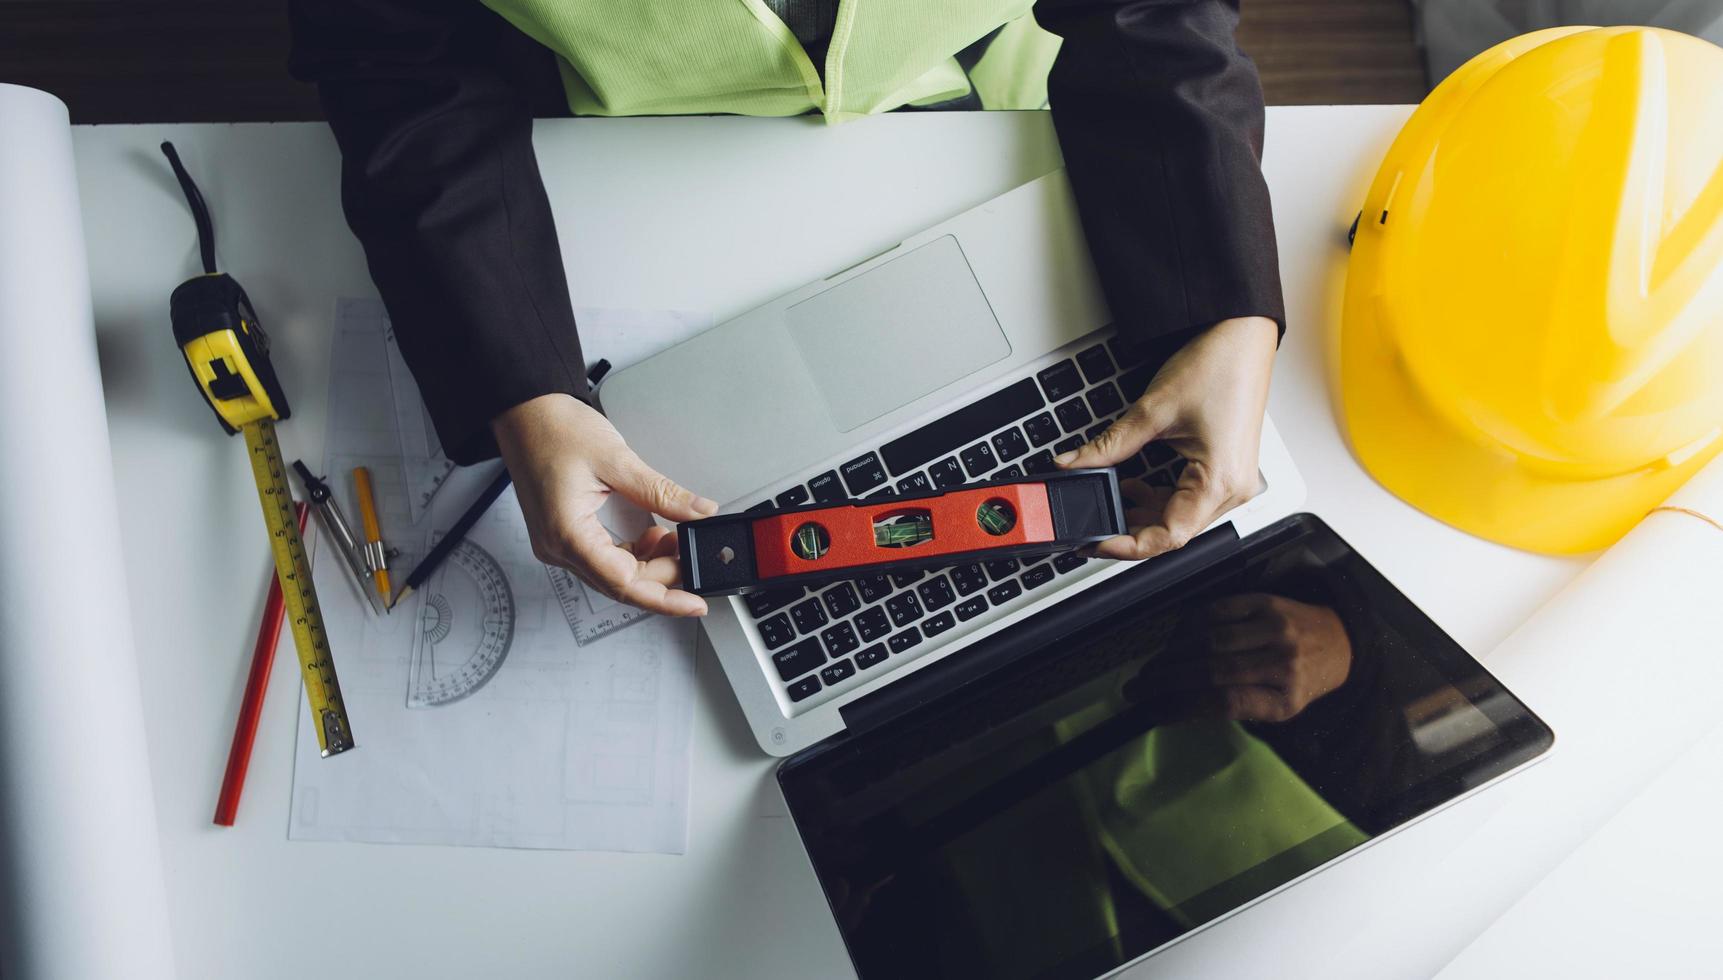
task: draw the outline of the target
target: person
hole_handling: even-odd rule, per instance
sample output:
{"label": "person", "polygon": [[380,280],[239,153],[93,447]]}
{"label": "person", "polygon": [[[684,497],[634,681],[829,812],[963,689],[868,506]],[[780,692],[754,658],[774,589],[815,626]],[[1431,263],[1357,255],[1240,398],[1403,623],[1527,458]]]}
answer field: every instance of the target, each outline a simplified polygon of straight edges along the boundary
{"label": "person", "polygon": [[1269,196],[1260,168],[1265,110],[1255,66],[1237,47],[1238,0],[953,0],[945,3],[845,0],[489,0],[496,13],[473,0],[292,0],[292,73],[315,84],[342,154],[342,202],[448,455],[461,464],[501,455],[514,480],[536,553],[611,597],[664,614],[702,615],[705,601],[680,589],[674,534],[656,527],[634,542],[615,543],[594,515],[612,492],[672,522],[701,518],[718,506],[647,466],[592,405],[555,227],[530,140],[534,114],[823,113],[829,123],[888,109],[1049,107],[1094,263],[1120,333],[1132,342],[1172,351],[1142,394],[1105,433],[1057,459],[1063,467],[1114,465],[1158,439],[1189,460],[1174,488],[1137,487],[1129,534],[1097,546],[1101,556],[1140,560],[1178,547],[1258,488],[1257,458],[1272,363],[1285,322]]}

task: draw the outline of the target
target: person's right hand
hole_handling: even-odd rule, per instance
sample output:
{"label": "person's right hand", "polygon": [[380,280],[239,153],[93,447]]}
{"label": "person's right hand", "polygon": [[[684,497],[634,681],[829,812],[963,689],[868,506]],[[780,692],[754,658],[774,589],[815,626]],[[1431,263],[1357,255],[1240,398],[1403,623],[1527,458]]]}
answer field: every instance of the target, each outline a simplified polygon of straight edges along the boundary
{"label": "person's right hand", "polygon": [[687,521],[714,515],[719,505],[688,491],[642,462],[604,415],[569,395],[555,394],[537,397],[503,412],[491,424],[517,492],[536,558],[568,569],[589,586],[614,599],[655,612],[680,616],[701,616],[708,610],[702,597],[672,587],[681,581],[675,532],[654,525],[633,542],[616,543],[595,515],[613,492],[668,520]]}

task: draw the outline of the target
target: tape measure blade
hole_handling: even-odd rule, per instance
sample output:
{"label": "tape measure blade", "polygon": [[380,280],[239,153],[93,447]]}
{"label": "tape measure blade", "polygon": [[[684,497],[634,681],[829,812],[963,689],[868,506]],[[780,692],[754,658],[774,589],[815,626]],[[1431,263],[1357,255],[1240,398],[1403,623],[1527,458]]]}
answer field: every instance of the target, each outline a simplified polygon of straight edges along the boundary
{"label": "tape measure blade", "polygon": [[242,427],[271,545],[272,553],[308,699],[316,725],[321,754],[325,757],[351,749],[354,745],[302,536],[298,530],[285,466],[271,420],[258,420]]}

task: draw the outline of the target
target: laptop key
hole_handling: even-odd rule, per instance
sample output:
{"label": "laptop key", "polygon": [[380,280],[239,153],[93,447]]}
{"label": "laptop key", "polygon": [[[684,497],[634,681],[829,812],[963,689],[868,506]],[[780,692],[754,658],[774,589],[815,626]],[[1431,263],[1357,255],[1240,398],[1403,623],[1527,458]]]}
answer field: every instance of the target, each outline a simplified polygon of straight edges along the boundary
{"label": "laptop key", "polygon": [[1021,581],[1025,588],[1030,590],[1040,587],[1053,579],[1054,571],[1050,565],[1044,562],[1025,571],[1020,577]]}
{"label": "laptop key", "polygon": [[791,617],[800,632],[804,634],[810,633],[822,626],[828,621],[818,598],[811,598],[789,609]]}
{"label": "laptop key", "polygon": [[1024,378],[1004,388],[976,400],[914,431],[899,437],[879,448],[881,458],[892,476],[899,477],[943,455],[951,453],[1013,421],[1041,410],[1046,404],[1033,379]]}
{"label": "laptop key", "polygon": [[1143,455],[1149,466],[1158,467],[1170,462],[1178,457],[1178,453],[1162,441],[1157,440],[1149,443],[1143,448]]}
{"label": "laptop key", "polygon": [[873,603],[894,591],[884,574],[879,574],[856,579],[854,583],[859,590],[863,603]]}
{"label": "laptop key", "polygon": [[998,581],[1015,573],[1020,567],[1019,561],[1014,558],[1004,558],[985,562],[984,566],[989,575],[993,580]]}
{"label": "laptop key", "polygon": [[834,659],[847,655],[861,644],[849,622],[842,622],[823,631],[820,636],[828,654]]}
{"label": "laptop key", "polygon": [[768,649],[775,649],[794,639],[796,632],[787,615],[781,613],[759,623],[759,630],[762,640]]}
{"label": "laptop key", "polygon": [[877,454],[870,452],[863,456],[845,463],[840,468],[844,482],[851,496],[860,496],[873,488],[886,482],[887,476]]}
{"label": "laptop key", "polygon": [[885,661],[888,655],[884,644],[877,643],[856,654],[854,660],[857,666],[864,670]]}
{"label": "laptop key", "polygon": [[782,507],[790,507],[799,505],[806,502],[810,499],[810,493],[804,485],[796,485],[777,495],[776,500],[777,504]]}
{"label": "laptop key", "polygon": [[745,605],[756,619],[769,615],[770,613],[786,606],[798,599],[804,594],[804,588],[797,586],[785,587],[785,588],[766,590],[749,594],[743,597]]}
{"label": "laptop key", "polygon": [[1048,450],[1043,450],[1025,458],[1022,465],[1025,473],[1030,475],[1054,471],[1057,468],[1053,462],[1053,453]]}
{"label": "laptop key", "polygon": [[921,579],[927,573],[923,570],[908,570],[890,573],[891,580],[896,587],[903,588],[908,586]]}
{"label": "laptop key", "polygon": [[1092,417],[1083,402],[1080,398],[1074,398],[1060,404],[1053,410],[1061,426],[1068,434],[1080,431],[1092,422]]}
{"label": "laptop key", "polygon": [[1133,455],[1116,466],[1120,479],[1129,479],[1139,477],[1147,472],[1147,466],[1140,455]]}
{"label": "laptop key", "polygon": [[915,592],[903,592],[887,600],[886,607],[894,624],[901,627],[913,622],[924,614]]}
{"label": "laptop key", "polygon": [[931,612],[940,609],[954,601],[956,597],[950,580],[945,575],[941,575],[918,586],[917,590],[927,610]]}
{"label": "laptop key", "polygon": [[861,601],[854,586],[848,582],[843,582],[825,592],[822,597],[826,609],[834,620],[843,618],[860,607]]}
{"label": "laptop key", "polygon": [[771,500],[764,500],[745,508],[745,513],[753,513],[769,511],[776,509],[774,502]]}
{"label": "laptop key", "polygon": [[992,604],[997,605],[1004,603],[1016,597],[1022,593],[1022,586],[1014,579],[1008,579],[989,589],[986,594],[988,599]]}
{"label": "laptop key", "polygon": [[822,688],[817,675],[810,675],[788,686],[788,694],[791,702],[798,702],[807,698],[818,692]]}
{"label": "laptop key", "polygon": [[965,480],[962,469],[956,457],[947,457],[929,467],[928,472],[935,487],[945,489],[962,484]]}
{"label": "laptop key", "polygon": [[1119,412],[1124,406],[1123,398],[1114,384],[1108,383],[1088,392],[1085,397],[1093,414],[1099,418],[1111,417]]}
{"label": "laptop key", "polygon": [[1055,570],[1061,574],[1070,572],[1084,565],[1088,559],[1084,556],[1074,551],[1064,553],[1053,558],[1052,563]]}
{"label": "laptop key", "polygon": [[1028,452],[1029,448],[1028,442],[1020,428],[1013,427],[992,437],[991,441],[999,460],[1003,462],[1008,462]]}
{"label": "laptop key", "polygon": [[984,597],[978,595],[959,603],[953,610],[959,620],[964,621],[970,620],[986,611],[988,604]]}
{"label": "laptop key", "polygon": [[952,613],[948,611],[926,620],[922,622],[921,629],[925,636],[932,637],[944,632],[956,624]]}
{"label": "laptop key", "polygon": [[1106,343],[1115,363],[1124,368],[1134,367],[1142,363],[1145,356],[1140,344],[1134,344],[1130,342],[1123,336],[1115,336]]}
{"label": "laptop key", "polygon": [[866,495],[866,499],[872,500],[898,496],[897,491],[892,487],[888,485]]}
{"label": "laptop key", "polygon": [[901,653],[913,647],[921,642],[922,637],[918,628],[911,626],[895,634],[888,641],[888,646],[892,654]]}
{"label": "laptop key", "polygon": [[1056,402],[1078,392],[1083,386],[1076,365],[1070,360],[1066,360],[1038,372],[1037,378],[1049,402]]}
{"label": "laptop key", "polygon": [[952,582],[959,596],[966,596],[984,587],[987,583],[987,578],[980,564],[973,563],[952,568],[949,573]]}
{"label": "laptop key", "polygon": [[1016,463],[996,471],[992,476],[993,479],[1013,479],[1021,477],[1024,475],[1023,471]]}
{"label": "laptop key", "polygon": [[874,607],[866,610],[855,617],[853,624],[862,642],[870,642],[887,634],[892,628],[885,610],[879,607]]}
{"label": "laptop key", "polygon": [[1101,380],[1112,376],[1116,370],[1104,344],[1098,344],[1077,354],[1075,359],[1086,381],[1092,385]]}
{"label": "laptop key", "polygon": [[808,481],[808,487],[815,503],[825,503],[844,499],[846,493],[840,481],[836,471],[827,471]]}
{"label": "laptop key", "polygon": [[1110,421],[1101,421],[1101,422],[1088,428],[1084,433],[1083,437],[1086,442],[1092,442],[1111,427]]}
{"label": "laptop key", "polygon": [[827,665],[821,670],[820,677],[827,686],[832,686],[855,674],[855,666],[847,659]]}
{"label": "laptop key", "polygon": [[781,679],[787,682],[814,669],[826,661],[826,657],[817,638],[810,637],[793,646],[773,655],[773,661]]}
{"label": "laptop key", "polygon": [[1085,441],[1081,435],[1075,435],[1061,441],[1054,446],[1054,454],[1062,454],[1066,452],[1075,450],[1081,447]]}
{"label": "laptop key", "polygon": [[1155,366],[1150,364],[1143,364],[1126,371],[1118,377],[1117,383],[1124,397],[1128,400],[1134,400],[1141,397],[1155,373]]}
{"label": "laptop key", "polygon": [[1057,424],[1051,414],[1047,412],[1043,412],[1023,422],[1023,430],[1027,433],[1030,443],[1037,448],[1041,447],[1057,439],[1060,434]]}
{"label": "laptop key", "polygon": [[998,462],[991,448],[988,443],[982,442],[965,449],[961,454],[963,465],[971,479],[978,479],[997,467]]}
{"label": "laptop key", "polygon": [[897,482],[896,487],[901,494],[910,494],[924,492],[932,490],[932,485],[927,475],[922,472],[917,472]]}

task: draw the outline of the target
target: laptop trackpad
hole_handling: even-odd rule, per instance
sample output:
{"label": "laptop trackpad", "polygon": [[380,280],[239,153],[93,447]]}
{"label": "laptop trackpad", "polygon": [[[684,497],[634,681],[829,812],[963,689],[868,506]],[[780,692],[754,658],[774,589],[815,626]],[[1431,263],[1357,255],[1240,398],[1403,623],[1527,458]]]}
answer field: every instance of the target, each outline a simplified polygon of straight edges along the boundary
{"label": "laptop trackpad", "polygon": [[838,430],[845,433],[1009,355],[1010,346],[954,236],[946,236],[788,308],[786,324]]}

